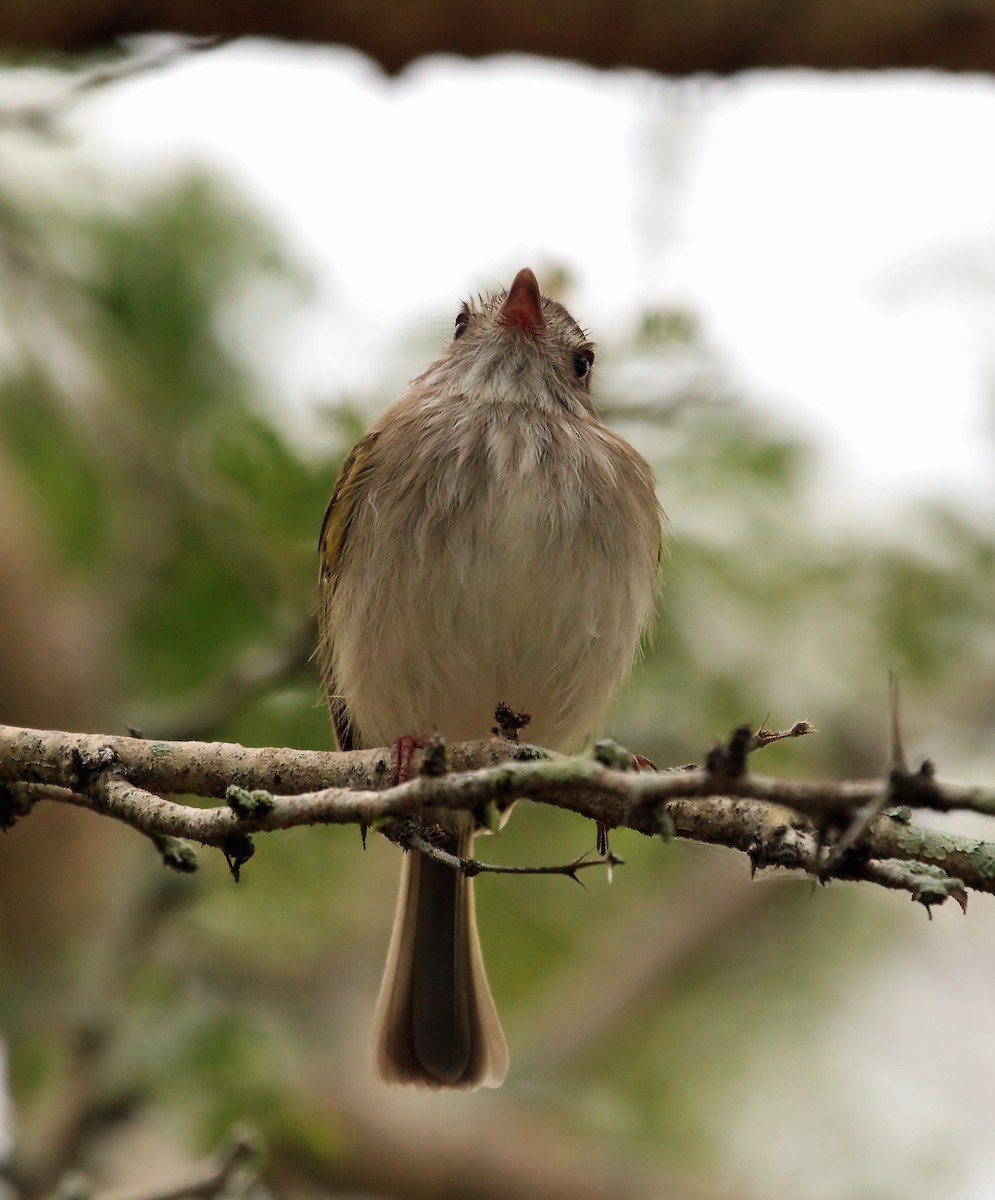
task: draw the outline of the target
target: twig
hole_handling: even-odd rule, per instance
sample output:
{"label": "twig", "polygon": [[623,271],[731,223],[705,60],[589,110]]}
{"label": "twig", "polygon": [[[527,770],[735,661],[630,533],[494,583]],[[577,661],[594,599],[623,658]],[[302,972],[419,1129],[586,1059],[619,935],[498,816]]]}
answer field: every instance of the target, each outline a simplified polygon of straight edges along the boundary
{"label": "twig", "polygon": [[802,737],[818,732],[815,726],[810,721],[802,720],[797,722],[789,728],[784,730],[767,730],[765,720],[755,734],[750,750],[762,749],[780,741]]}
{"label": "twig", "polygon": [[901,731],[900,708],[900,687],[898,673],[892,670],[888,673],[890,726],[889,749],[889,770],[895,772],[908,773],[908,765],[905,753]]}
{"label": "twig", "polygon": [[413,828],[395,831],[392,838],[407,849],[417,852],[461,872],[469,878],[481,874],[530,875],[564,875],[579,883],[578,872],[583,869],[593,867],[606,867],[610,873],[615,866],[624,865],[624,860],[611,853],[593,858],[586,852],[569,863],[556,865],[530,866],[485,863],[474,858],[466,858],[451,854],[420,834]]}
{"label": "twig", "polygon": [[[710,755],[721,754],[726,756],[725,768],[729,768],[728,753],[734,747],[737,766],[735,773],[741,773],[745,766],[745,756],[781,741],[805,736],[819,732],[816,726],[808,720],[802,720],[794,723],[790,728],[782,730],[767,730],[767,716],[756,732],[751,734],[748,726],[740,726],[728,748],[719,743],[712,747]],[[722,764],[712,756],[712,760],[706,759],[706,766],[713,771],[719,768]],[[692,763],[684,766],[682,770],[698,770],[698,764]]]}

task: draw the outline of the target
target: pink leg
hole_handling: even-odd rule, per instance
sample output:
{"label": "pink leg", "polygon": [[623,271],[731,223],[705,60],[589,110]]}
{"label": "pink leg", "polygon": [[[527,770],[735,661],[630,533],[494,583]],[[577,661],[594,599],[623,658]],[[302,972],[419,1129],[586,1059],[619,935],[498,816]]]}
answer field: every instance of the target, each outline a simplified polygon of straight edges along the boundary
{"label": "pink leg", "polygon": [[411,775],[411,763],[414,752],[425,747],[428,739],[424,736],[403,735],[394,742],[392,752],[393,769],[392,773],[391,786],[408,781]]}
{"label": "pink leg", "polygon": [[[427,738],[408,735],[397,738],[392,747],[392,770],[390,787],[405,782],[410,778],[412,756],[416,750],[424,747],[427,742]],[[360,831],[363,848],[366,848],[368,827],[364,824],[360,824]]]}

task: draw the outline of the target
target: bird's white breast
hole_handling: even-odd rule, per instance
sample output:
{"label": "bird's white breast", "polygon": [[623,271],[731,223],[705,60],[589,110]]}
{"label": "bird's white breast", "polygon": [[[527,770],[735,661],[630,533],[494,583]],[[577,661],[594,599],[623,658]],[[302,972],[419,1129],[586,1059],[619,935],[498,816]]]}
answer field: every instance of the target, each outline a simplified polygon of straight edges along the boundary
{"label": "bird's white breast", "polygon": [[[349,551],[332,604],[334,675],[354,728],[365,745],[387,745],[401,735],[440,732],[451,741],[487,736],[499,701],[532,716],[523,739],[566,751],[577,749],[596,731],[613,696],[627,674],[653,606],[659,536],[659,514],[647,515],[645,464],[599,424],[564,414],[532,414],[526,419],[506,406],[457,403],[450,398],[421,406],[414,438],[402,423],[383,421],[376,462],[350,532]],[[645,469],[637,472],[643,504],[635,504],[632,458]]]}

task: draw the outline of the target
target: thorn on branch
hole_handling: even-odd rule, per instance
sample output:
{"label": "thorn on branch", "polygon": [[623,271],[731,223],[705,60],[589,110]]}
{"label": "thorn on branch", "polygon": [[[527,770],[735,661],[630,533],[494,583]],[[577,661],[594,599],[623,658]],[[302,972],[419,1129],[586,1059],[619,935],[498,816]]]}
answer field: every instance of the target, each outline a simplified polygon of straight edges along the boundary
{"label": "thorn on branch", "polygon": [[240,880],[241,867],[255,854],[255,848],[251,837],[245,834],[233,834],[228,836],[220,847],[233,878],[237,884]]}
{"label": "thorn on branch", "polygon": [[875,820],[889,809],[908,812],[911,807],[930,808],[942,807],[940,793],[935,781],[935,764],[930,760],[924,760],[915,774],[908,771],[900,732],[898,710],[898,675],[890,674],[892,714],[890,757],[893,765],[889,769],[887,785],[878,799],[866,805],[845,830],[828,855],[824,869],[832,871],[841,854],[859,843]]}
{"label": "thorn on branch", "polygon": [[[656,769],[654,764],[641,756],[633,755],[623,746],[611,739],[600,739],[594,743],[592,750],[594,759],[601,765],[613,770],[628,771],[641,770],[645,764],[651,771]],[[609,832],[615,826],[605,818],[599,818],[595,820],[596,828],[596,853],[601,860],[608,863],[608,877],[610,883],[612,876],[611,861],[612,857],[609,844]]]}
{"label": "thorn on branch", "polygon": [[907,773],[907,763],[901,734],[900,711],[900,697],[899,676],[896,671],[890,670],[888,678],[889,690],[890,725],[889,770]]}
{"label": "thorn on branch", "polygon": [[607,821],[600,819],[595,821],[596,827],[596,853],[603,858],[609,854],[609,838],[610,826]]}
{"label": "thorn on branch", "polygon": [[495,834],[499,832],[501,827],[502,817],[510,806],[508,802],[500,802],[496,800],[490,800],[485,803],[474,807],[471,811],[474,817],[477,828]]}

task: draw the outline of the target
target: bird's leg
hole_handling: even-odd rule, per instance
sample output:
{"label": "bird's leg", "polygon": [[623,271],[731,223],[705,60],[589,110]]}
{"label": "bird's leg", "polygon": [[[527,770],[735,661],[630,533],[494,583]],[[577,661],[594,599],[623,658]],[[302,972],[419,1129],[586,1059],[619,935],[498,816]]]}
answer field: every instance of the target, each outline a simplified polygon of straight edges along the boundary
{"label": "bird's leg", "polygon": [[428,738],[424,736],[404,735],[394,741],[392,748],[392,768],[391,786],[406,782],[411,777],[411,763],[414,752],[427,746]]}

